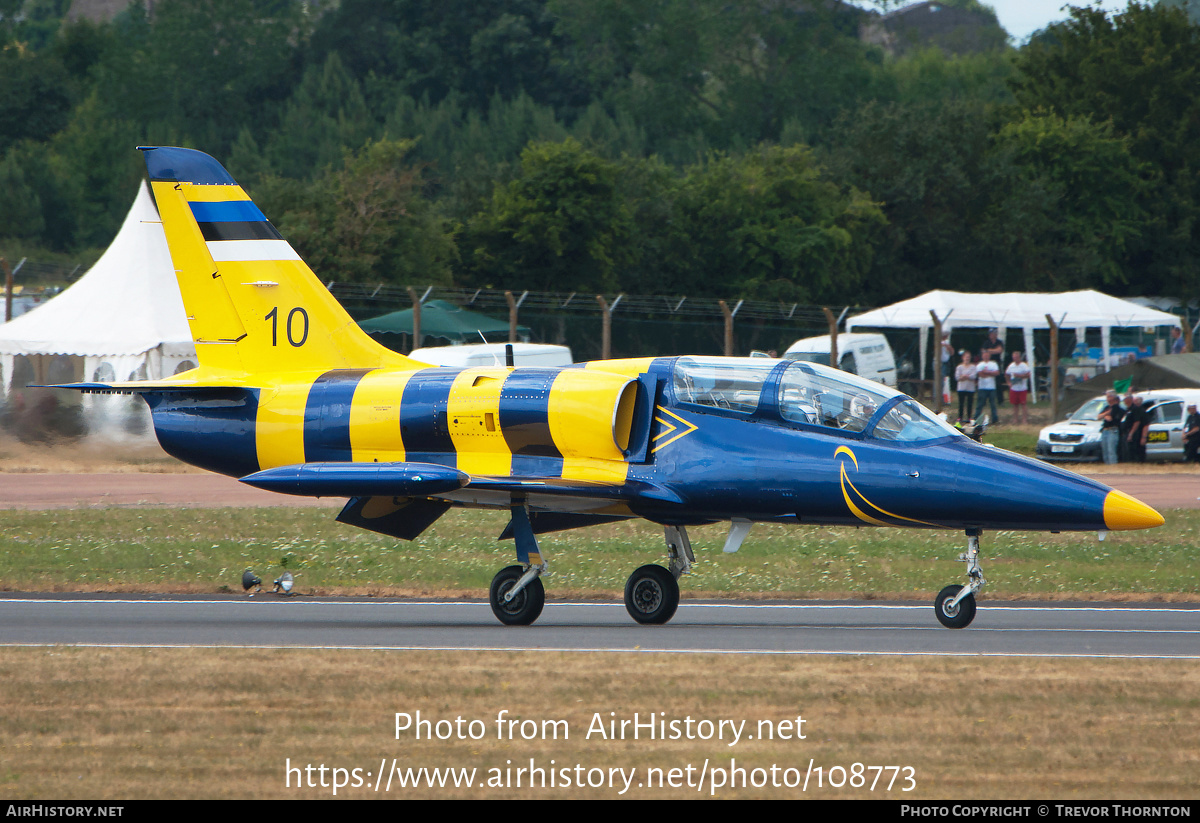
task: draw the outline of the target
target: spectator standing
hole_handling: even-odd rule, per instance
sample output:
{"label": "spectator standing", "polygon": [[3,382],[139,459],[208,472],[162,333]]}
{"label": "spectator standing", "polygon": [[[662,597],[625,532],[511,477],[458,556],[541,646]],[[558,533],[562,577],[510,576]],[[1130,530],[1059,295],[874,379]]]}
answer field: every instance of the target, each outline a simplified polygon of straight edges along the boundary
{"label": "spectator standing", "polygon": [[1129,431],[1133,421],[1130,414],[1134,407],[1134,395],[1130,392],[1123,397],[1123,403],[1125,414],[1121,421],[1120,427],[1119,462],[1127,462],[1132,460],[1128,441]]}
{"label": "spectator standing", "polygon": [[973,418],[976,387],[976,368],[971,353],[964,350],[961,355],[961,361],[956,368],[955,372],[956,388],[959,399],[959,409],[958,418],[959,422],[967,422]]}
{"label": "spectator standing", "polygon": [[992,356],[989,350],[985,348],[981,353],[981,361],[978,365],[977,372],[976,414],[981,416],[985,403],[990,403],[991,415],[990,421],[994,424],[998,423],[999,419],[996,398],[997,379],[1000,374],[1000,366],[992,360]]}
{"label": "spectator standing", "polygon": [[982,348],[981,352],[989,352],[994,363],[998,365],[1003,364],[1004,344],[998,337],[999,331],[996,327],[989,330],[987,339]]}
{"label": "spectator standing", "polygon": [[1027,404],[1029,395],[1032,370],[1029,364],[1023,360],[1023,353],[1015,350],[1012,354],[1012,361],[1005,372],[1009,390],[1009,401],[1012,405],[1014,410],[1012,421],[1014,425],[1028,424]]}
{"label": "spectator standing", "polygon": [[[989,329],[987,338],[982,349],[990,352],[992,360],[1001,374],[1005,367],[1004,345],[999,336],[999,328]],[[1003,403],[1002,384],[997,384],[994,402]],[[999,423],[998,418],[993,414],[993,423]]]}
{"label": "spectator standing", "polygon": [[1196,404],[1188,404],[1188,415],[1184,427],[1183,437],[1185,452],[1185,462],[1197,462],[1200,451],[1200,414],[1197,410]]}
{"label": "spectator standing", "polygon": [[1185,352],[1185,342],[1182,334],[1182,330],[1178,327],[1173,327],[1171,330],[1172,339],[1171,352],[1173,354],[1180,354]]}
{"label": "spectator standing", "polygon": [[1127,453],[1131,462],[1144,462],[1148,435],[1150,416],[1144,407],[1141,397],[1134,395],[1131,400],[1132,404],[1128,410],[1125,418],[1128,424],[1128,432],[1126,436]]}
{"label": "spectator standing", "polygon": [[1101,421],[1101,443],[1103,459],[1106,464],[1114,464],[1118,462],[1122,425],[1122,421],[1125,415],[1125,409],[1121,406],[1120,397],[1114,390],[1108,390],[1106,394],[1107,406],[1100,412],[1099,417]]}

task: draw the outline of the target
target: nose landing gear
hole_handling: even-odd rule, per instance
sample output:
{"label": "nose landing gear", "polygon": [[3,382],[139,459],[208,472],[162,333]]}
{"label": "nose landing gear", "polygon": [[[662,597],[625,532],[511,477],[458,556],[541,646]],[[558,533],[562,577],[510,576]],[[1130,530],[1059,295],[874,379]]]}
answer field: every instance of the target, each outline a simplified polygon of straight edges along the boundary
{"label": "nose landing gear", "polygon": [[969,581],[967,586],[949,585],[942,589],[935,600],[935,613],[939,622],[945,627],[955,629],[966,628],[973,620],[976,613],[975,595],[986,583],[978,560],[980,529],[969,529],[966,533],[968,537],[968,549],[958,559],[967,563]]}

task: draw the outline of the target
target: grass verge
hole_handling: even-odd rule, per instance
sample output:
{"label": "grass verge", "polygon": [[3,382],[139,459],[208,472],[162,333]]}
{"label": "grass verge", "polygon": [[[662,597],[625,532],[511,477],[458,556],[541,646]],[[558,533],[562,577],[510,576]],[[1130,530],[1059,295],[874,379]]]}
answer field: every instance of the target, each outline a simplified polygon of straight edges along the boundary
{"label": "grass verge", "polygon": [[[102,508],[43,511],[0,510],[0,589],[28,591],[137,591],[212,592],[237,590],[243,569],[252,568],[268,582],[286,569],[296,575],[298,593],[463,596],[480,597],[497,570],[513,562],[513,544],[495,540],[507,521],[503,512],[452,510],[416,542],[401,541],[335,523],[329,510],[287,508],[221,509]],[[720,552],[728,528],[716,526],[690,529],[698,559],[691,576],[683,581],[684,596],[922,598],[963,577],[963,566],[953,561],[966,539],[954,532],[866,528],[757,526],[737,555]],[[1109,534],[1102,543],[1094,533],[997,532],[985,535],[982,558],[989,583],[984,596],[1008,599],[1195,599],[1200,592],[1200,572],[1192,561],[1200,525],[1200,510],[1167,511],[1167,525],[1160,529]],[[549,597],[620,597],[627,575],[642,563],[666,559],[661,529],[645,522],[631,521],[544,536],[541,543],[552,572],[545,580]]]}

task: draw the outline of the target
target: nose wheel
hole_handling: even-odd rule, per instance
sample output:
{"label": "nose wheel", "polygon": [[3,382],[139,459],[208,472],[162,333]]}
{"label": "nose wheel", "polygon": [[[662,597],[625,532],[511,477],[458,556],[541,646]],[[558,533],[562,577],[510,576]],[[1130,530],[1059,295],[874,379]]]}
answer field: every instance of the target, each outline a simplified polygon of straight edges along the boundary
{"label": "nose wheel", "polygon": [[968,529],[967,533],[968,539],[968,549],[958,559],[967,563],[967,568],[969,581],[967,586],[949,585],[941,590],[935,600],[935,613],[938,620],[943,626],[953,629],[966,628],[973,620],[976,613],[975,593],[986,583],[978,560],[980,529]]}
{"label": "nose wheel", "polygon": [[974,595],[968,592],[962,599],[955,600],[964,587],[957,585],[949,585],[942,589],[935,601],[935,610],[937,618],[942,625],[948,628],[957,629],[964,628],[973,621],[976,611],[976,605]]}

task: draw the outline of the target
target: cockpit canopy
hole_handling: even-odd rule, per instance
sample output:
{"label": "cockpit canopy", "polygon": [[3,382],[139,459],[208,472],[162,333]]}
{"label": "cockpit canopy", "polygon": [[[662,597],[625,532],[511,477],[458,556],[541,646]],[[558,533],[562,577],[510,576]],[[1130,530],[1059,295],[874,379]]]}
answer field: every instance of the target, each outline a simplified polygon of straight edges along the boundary
{"label": "cockpit canopy", "polygon": [[791,423],[831,428],[884,440],[914,442],[961,435],[957,430],[912,399],[889,387],[859,378],[852,374],[805,362],[784,362],[759,358],[727,358],[681,357],[676,362],[672,379],[677,401],[749,415],[757,413],[765,417],[776,416]]}

